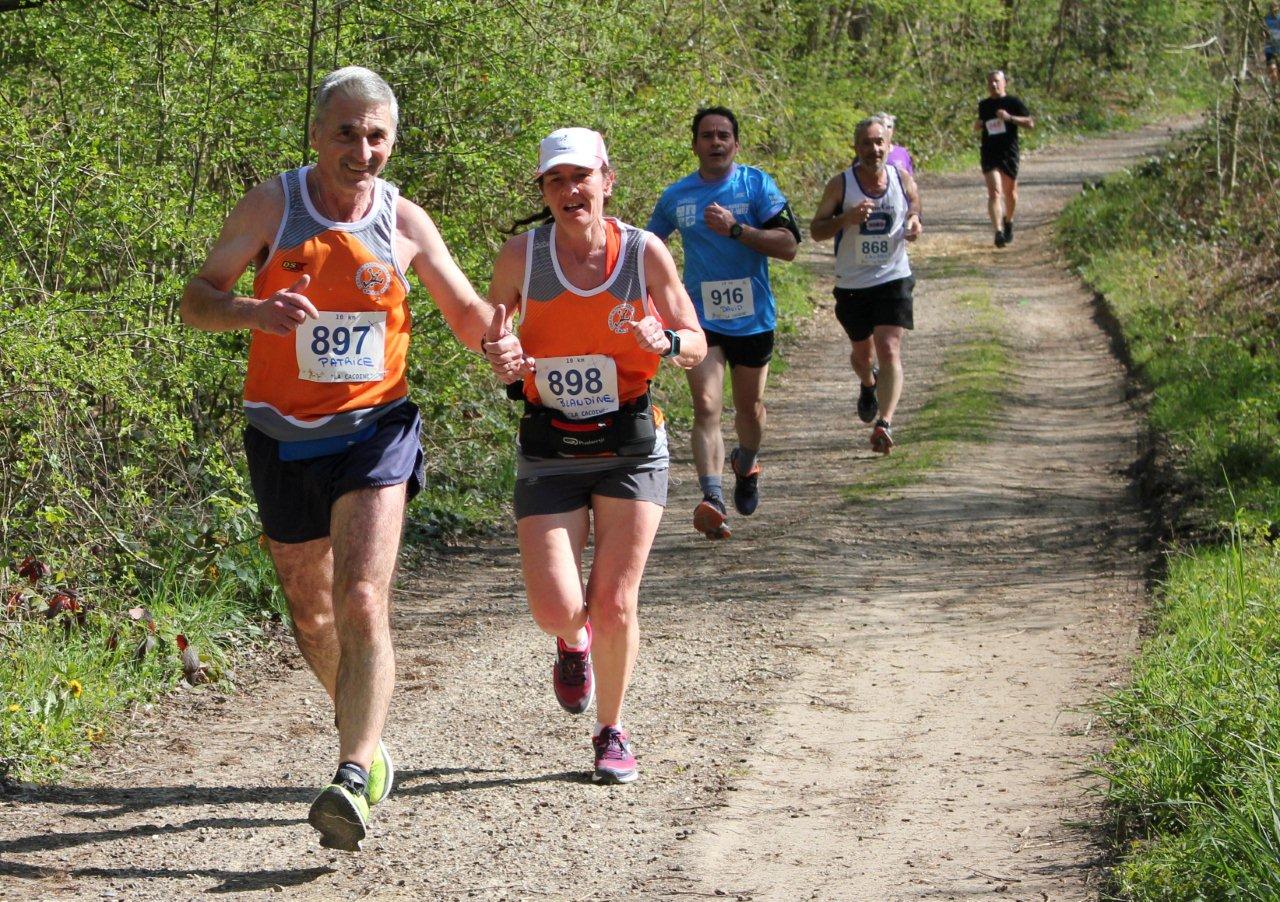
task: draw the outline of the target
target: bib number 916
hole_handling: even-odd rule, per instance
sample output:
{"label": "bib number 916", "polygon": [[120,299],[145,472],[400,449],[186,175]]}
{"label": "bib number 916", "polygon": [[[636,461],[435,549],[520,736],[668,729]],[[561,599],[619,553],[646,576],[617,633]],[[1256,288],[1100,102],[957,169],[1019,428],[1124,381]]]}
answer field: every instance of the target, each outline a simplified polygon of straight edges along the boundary
{"label": "bib number 916", "polygon": [[709,293],[712,304],[718,307],[731,304],[738,305],[742,304],[745,299],[745,293],[741,287],[733,287],[735,288],[715,289],[711,289]]}

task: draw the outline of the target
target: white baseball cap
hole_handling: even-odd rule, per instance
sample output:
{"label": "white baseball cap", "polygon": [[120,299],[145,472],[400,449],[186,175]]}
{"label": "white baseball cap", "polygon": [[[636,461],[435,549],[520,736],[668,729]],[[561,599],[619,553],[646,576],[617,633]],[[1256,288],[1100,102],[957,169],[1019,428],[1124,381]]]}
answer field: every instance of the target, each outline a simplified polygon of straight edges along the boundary
{"label": "white baseball cap", "polygon": [[595,169],[608,164],[608,156],[603,137],[596,131],[581,127],[569,127],[556,130],[542,140],[539,149],[539,161],[536,175],[540,177],[548,170],[558,165],[567,164]]}

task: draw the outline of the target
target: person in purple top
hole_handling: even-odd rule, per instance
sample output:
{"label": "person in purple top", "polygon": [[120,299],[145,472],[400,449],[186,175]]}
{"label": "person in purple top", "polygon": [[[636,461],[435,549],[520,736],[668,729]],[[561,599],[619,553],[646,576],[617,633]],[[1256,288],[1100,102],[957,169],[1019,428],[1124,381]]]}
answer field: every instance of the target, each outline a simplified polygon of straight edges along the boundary
{"label": "person in purple top", "polygon": [[896,117],[890,113],[881,111],[877,113],[873,117],[881,122],[887,133],[886,137],[890,144],[890,148],[886,160],[886,165],[896,165],[910,175],[914,176],[914,166],[912,156],[906,148],[893,142],[896,125]]}

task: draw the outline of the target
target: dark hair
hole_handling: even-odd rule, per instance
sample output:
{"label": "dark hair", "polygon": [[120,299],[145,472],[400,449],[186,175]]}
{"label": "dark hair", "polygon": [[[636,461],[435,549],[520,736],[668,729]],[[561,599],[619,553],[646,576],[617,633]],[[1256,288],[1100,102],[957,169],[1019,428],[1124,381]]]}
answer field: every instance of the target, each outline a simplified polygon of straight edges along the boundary
{"label": "dark hair", "polygon": [[725,117],[730,121],[735,141],[739,139],[739,126],[735,114],[728,108],[721,106],[714,106],[697,109],[692,121],[692,135],[695,143],[698,137],[698,131],[701,120],[710,115],[717,115]]}

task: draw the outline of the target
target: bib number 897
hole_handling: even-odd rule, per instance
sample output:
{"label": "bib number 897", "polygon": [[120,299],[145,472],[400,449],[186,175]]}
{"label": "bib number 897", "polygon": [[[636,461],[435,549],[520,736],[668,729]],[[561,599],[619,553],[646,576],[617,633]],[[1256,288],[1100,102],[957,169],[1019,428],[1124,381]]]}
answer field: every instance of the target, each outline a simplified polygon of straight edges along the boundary
{"label": "bib number 897", "polygon": [[718,306],[726,304],[731,304],[738,305],[743,303],[745,299],[745,295],[742,287],[733,287],[735,288],[717,289],[712,289],[710,293],[712,304]]}
{"label": "bib number 897", "polygon": [[331,353],[338,355],[346,355],[351,349],[353,333],[356,333],[355,354],[361,353],[365,339],[370,331],[370,326],[358,326],[353,329],[341,326],[334,328],[331,332],[326,326],[316,326],[312,333],[311,350],[317,355],[325,355]]}
{"label": "bib number 897", "polygon": [[594,367],[588,369],[584,372],[574,369],[570,369],[565,372],[555,371],[550,372],[547,377],[547,383],[553,394],[559,397],[567,393],[571,395],[580,395],[585,391],[592,394],[600,393],[603,389],[603,384],[601,371]]}

